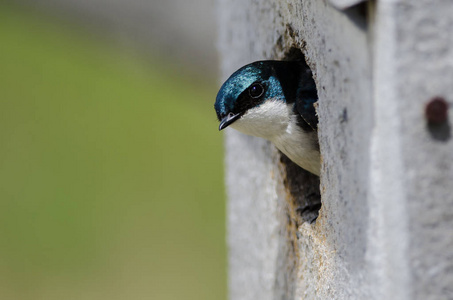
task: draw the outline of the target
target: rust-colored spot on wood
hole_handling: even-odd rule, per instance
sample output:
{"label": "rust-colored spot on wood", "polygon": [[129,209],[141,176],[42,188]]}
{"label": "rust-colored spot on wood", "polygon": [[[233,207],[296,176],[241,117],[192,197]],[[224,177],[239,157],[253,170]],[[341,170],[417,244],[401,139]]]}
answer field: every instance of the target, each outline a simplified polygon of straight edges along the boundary
{"label": "rust-colored spot on wood", "polygon": [[435,124],[439,124],[443,123],[447,120],[448,116],[448,104],[446,100],[444,98],[440,97],[434,97],[426,104],[425,111],[425,115],[429,123]]}

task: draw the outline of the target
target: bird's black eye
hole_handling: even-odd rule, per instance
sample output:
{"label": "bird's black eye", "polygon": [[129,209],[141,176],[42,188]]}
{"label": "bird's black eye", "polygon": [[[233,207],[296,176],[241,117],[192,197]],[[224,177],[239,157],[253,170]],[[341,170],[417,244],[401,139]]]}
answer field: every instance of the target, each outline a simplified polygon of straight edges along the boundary
{"label": "bird's black eye", "polygon": [[264,87],[259,83],[253,83],[249,88],[249,94],[252,98],[256,99],[262,96],[264,92]]}

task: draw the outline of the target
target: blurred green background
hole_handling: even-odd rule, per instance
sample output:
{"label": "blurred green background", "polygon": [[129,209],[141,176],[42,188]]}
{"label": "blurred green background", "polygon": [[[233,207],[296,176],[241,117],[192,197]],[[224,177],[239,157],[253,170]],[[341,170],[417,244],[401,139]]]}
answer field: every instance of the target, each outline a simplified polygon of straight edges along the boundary
{"label": "blurred green background", "polygon": [[216,89],[215,82],[192,76],[158,57],[136,55],[84,29],[41,13],[13,5],[0,4],[0,299],[226,299],[226,265],[222,138],[218,131],[213,106]]}

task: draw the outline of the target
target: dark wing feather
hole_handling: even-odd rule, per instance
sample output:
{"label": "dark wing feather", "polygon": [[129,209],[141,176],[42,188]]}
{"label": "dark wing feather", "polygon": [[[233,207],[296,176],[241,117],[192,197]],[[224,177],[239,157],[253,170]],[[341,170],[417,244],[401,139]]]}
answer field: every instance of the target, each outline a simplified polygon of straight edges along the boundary
{"label": "dark wing feather", "polygon": [[[307,68],[302,71],[299,82],[295,104],[295,110],[301,117],[309,126],[312,130],[317,130],[318,119],[314,105],[318,99],[316,87],[314,80],[313,80],[311,71]],[[304,128],[305,126],[301,126]]]}
{"label": "dark wing feather", "polygon": [[299,124],[304,130],[308,131],[317,130],[318,119],[314,105],[318,99],[316,87],[311,71],[305,62],[301,61],[272,61],[273,70],[279,79],[282,86],[287,103],[294,103],[294,112],[300,117]]}

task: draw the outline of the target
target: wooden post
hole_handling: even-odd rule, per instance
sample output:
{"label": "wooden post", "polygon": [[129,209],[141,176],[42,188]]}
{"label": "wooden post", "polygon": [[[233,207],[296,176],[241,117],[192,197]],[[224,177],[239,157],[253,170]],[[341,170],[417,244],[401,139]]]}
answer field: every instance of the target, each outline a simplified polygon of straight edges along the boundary
{"label": "wooden post", "polygon": [[286,59],[295,48],[302,52],[313,72],[318,90],[319,137],[323,163],[320,188],[322,207],[316,223],[306,222],[297,212],[297,199],[306,197],[307,189],[316,185],[316,181],[295,168],[268,142],[228,129],[226,135],[226,153],[228,201],[229,287],[231,300],[307,299],[453,299],[453,143],[451,139],[451,112],[446,111],[453,101],[453,34],[453,7],[448,0],[389,0],[371,1],[339,0],[275,0],[271,1],[217,0],[222,81],[241,65],[260,59]]}

